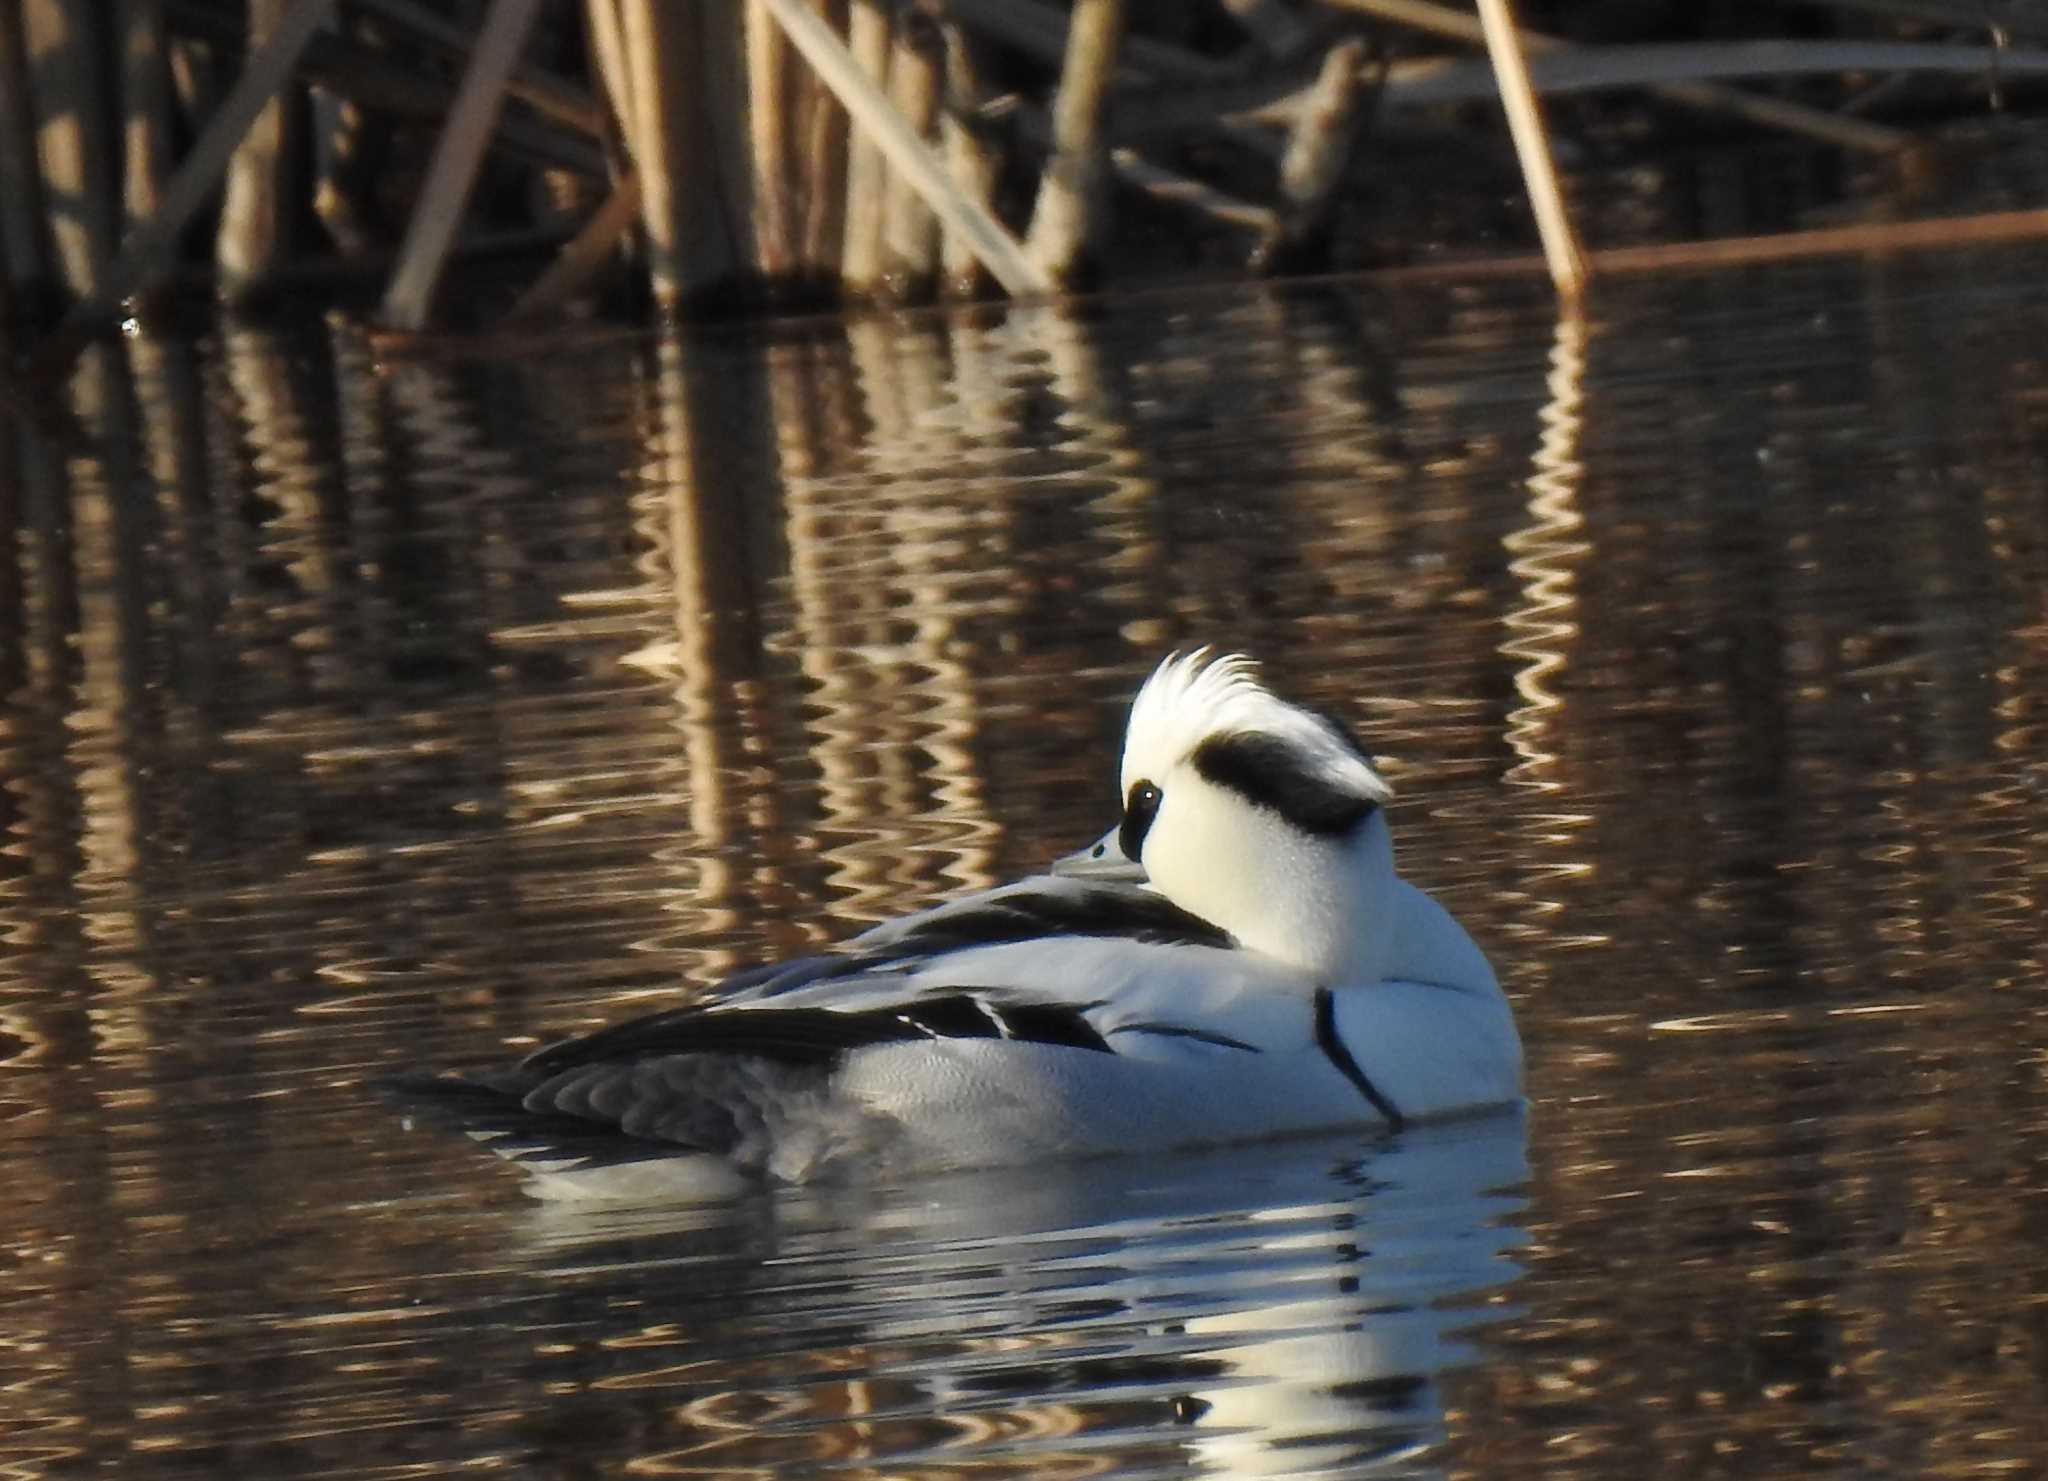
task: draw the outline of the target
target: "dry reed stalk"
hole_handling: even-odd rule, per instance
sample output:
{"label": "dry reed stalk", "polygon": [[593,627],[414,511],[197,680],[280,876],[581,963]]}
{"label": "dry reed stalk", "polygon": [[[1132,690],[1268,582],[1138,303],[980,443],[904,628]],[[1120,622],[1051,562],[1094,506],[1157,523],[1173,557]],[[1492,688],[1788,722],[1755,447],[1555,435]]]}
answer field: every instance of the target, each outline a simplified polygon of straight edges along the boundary
{"label": "dry reed stalk", "polygon": [[664,0],[622,0],[622,39],[636,121],[628,131],[635,143],[654,304],[664,315],[678,315],[689,301],[725,284],[745,264],[744,231],[752,209],[743,170],[726,162],[714,112],[730,96],[729,64],[741,51],[740,0],[695,0],[681,7]]}
{"label": "dry reed stalk", "polygon": [[1278,214],[1269,208],[1241,200],[1192,177],[1184,176],[1143,159],[1135,150],[1120,148],[1111,150],[1108,158],[1113,172],[1128,185],[1156,199],[1188,208],[1217,222],[1244,228],[1269,236],[1278,231]]}
{"label": "dry reed stalk", "polygon": [[171,100],[167,37],[161,0],[119,0],[118,17],[121,39],[120,87],[123,116],[123,215],[129,230],[152,217],[161,206],[164,183],[174,166],[171,154]]}
{"label": "dry reed stalk", "polygon": [[[879,285],[883,270],[884,192],[889,171],[872,128],[856,128],[849,137],[840,275],[846,287],[856,293],[872,293]],[[885,86],[894,18],[894,0],[851,0],[846,51],[879,94]]]}
{"label": "dry reed stalk", "polygon": [[1012,293],[1045,292],[1051,285],[1014,240],[981,204],[962,192],[947,175],[942,161],[894,114],[887,101],[820,16],[800,0],[766,0],[795,45],[844,105],[858,127],[872,134],[891,166],[905,174],[944,222],[967,235],[997,281]]}
{"label": "dry reed stalk", "polygon": [[1123,31],[1124,0],[1075,0],[1062,73],[1052,112],[1052,151],[1046,163],[1032,217],[1027,249],[1040,270],[1056,282],[1071,282],[1079,273],[1088,244],[1099,230],[1105,208],[1103,119]]}
{"label": "dry reed stalk", "polygon": [[43,288],[49,270],[42,237],[40,176],[36,157],[35,126],[29,98],[27,59],[18,6],[11,0],[0,0],[0,293],[9,293],[9,299],[0,302],[0,312],[12,312],[25,293]]}
{"label": "dry reed stalk", "polygon": [[756,226],[758,207],[746,120],[749,99],[744,38],[745,0],[691,0],[699,27],[690,48],[695,64],[683,104],[691,119],[691,153],[687,165],[693,235],[691,258],[697,264],[694,290],[726,287],[734,280],[758,283],[764,275]]}
{"label": "dry reed stalk", "polygon": [[[454,106],[459,80],[445,81],[415,69],[393,67],[387,48],[325,30],[315,36],[298,68],[298,80],[355,104],[377,118],[415,123],[430,131],[438,131]],[[565,169],[595,180],[607,176],[607,161],[597,135],[559,122],[510,112],[500,115],[493,134],[493,151],[505,158]],[[409,156],[401,166],[411,168]]]}
{"label": "dry reed stalk", "polygon": [[[818,280],[837,279],[842,254],[850,120],[844,107],[808,64],[797,69],[797,95],[801,99],[799,149],[796,165],[802,208],[800,259],[804,276]],[[812,0],[819,9],[822,23],[836,35],[844,35],[849,23],[848,0]]]}
{"label": "dry reed stalk", "polygon": [[[291,220],[295,203],[288,196],[297,113],[282,94],[294,84],[288,75],[271,91],[228,163],[215,255],[221,295],[231,301],[246,298],[283,264],[288,251]],[[248,0],[248,46],[252,56],[271,44],[285,29],[295,8],[292,0]]]}
{"label": "dry reed stalk", "polygon": [[1573,303],[1583,295],[1586,266],[1568,217],[1547,139],[1508,0],[1478,0],[1479,11],[1517,154],[1520,160],[1553,283],[1562,299]]}
{"label": "dry reed stalk", "polygon": [[[596,135],[603,133],[603,111],[589,92],[527,67],[516,67],[506,82],[506,94],[524,103],[537,114],[585,134]],[[451,56],[466,57],[477,43],[477,37],[411,0],[352,0],[358,9],[378,13],[418,36],[427,39]]]}
{"label": "dry reed stalk", "polygon": [[331,13],[333,0],[297,0],[265,47],[250,53],[240,76],[220,103],[166,185],[157,213],[131,233],[107,272],[98,295],[75,304],[61,332],[38,351],[38,360],[47,371],[69,362],[86,327],[169,268],[178,236],[213,192],[231,158],[253,124],[280,88],[288,85],[308,42]]}
{"label": "dry reed stalk", "polygon": [[2048,209],[2031,209],[1899,222],[1885,222],[1698,242],[1604,249],[1593,254],[1601,272],[1632,273],[1733,266],[1852,254],[1951,249],[2048,239]]}
{"label": "dry reed stalk", "polygon": [[[1107,156],[1109,168],[1123,183],[1156,199],[1190,209],[1219,223],[1247,228],[1264,236],[1278,231],[1278,214],[1268,207],[1246,202],[1205,183],[1148,161],[1133,148],[1111,148]],[[1042,111],[1022,104],[1013,110],[1018,124],[1025,136],[1042,145],[1049,143],[1052,123]]]}
{"label": "dry reed stalk", "polygon": [[632,85],[632,76],[626,62],[622,23],[617,0],[586,0],[585,12],[588,40],[600,83],[608,97],[628,157],[637,162],[640,152],[636,132],[639,116]]}
{"label": "dry reed stalk", "polygon": [[[622,25],[617,0],[584,0],[586,38],[598,90],[608,104],[612,128],[607,130],[607,160],[614,191],[628,177],[635,181],[634,199],[639,203],[642,223],[645,219],[644,193],[638,184],[644,159],[637,134],[639,115],[633,95],[632,79],[626,64]],[[622,238],[622,250],[630,257],[645,256],[635,252],[636,239]]]}
{"label": "dry reed stalk", "polygon": [[[885,187],[883,207],[883,291],[899,301],[929,296],[938,267],[940,233],[938,219],[903,174],[891,170]],[[930,144],[935,136],[944,77],[944,43],[934,20],[918,9],[907,7],[898,14],[889,69],[889,99],[900,117],[918,138]]]}
{"label": "dry reed stalk", "polygon": [[416,203],[382,307],[382,319],[390,327],[416,332],[425,326],[436,285],[466,208],[503,104],[505,84],[520,55],[538,8],[539,0],[495,0],[483,23],[454,106],[440,135]]}
{"label": "dry reed stalk", "polygon": [[508,323],[528,322],[552,312],[585,289],[616,251],[624,237],[640,216],[642,204],[638,176],[630,171],[545,271],[522,294],[505,316]]}
{"label": "dry reed stalk", "polygon": [[1325,233],[1332,205],[1360,127],[1360,107],[1369,92],[1366,83],[1367,45],[1356,37],[1336,43],[1326,54],[1315,85],[1295,121],[1281,165],[1279,185],[1282,204],[1273,229],[1254,251],[1253,266],[1264,271],[1279,268]]}
{"label": "dry reed stalk", "polygon": [[77,6],[66,0],[21,0],[22,29],[30,88],[37,120],[36,140],[47,235],[63,287],[80,300],[96,294],[104,279],[114,237],[113,204],[117,197],[109,121],[112,115],[99,66],[108,53],[107,14],[100,5]]}
{"label": "dry reed stalk", "polygon": [[[1673,271],[1691,272],[1816,258],[1931,251],[2048,240],[2048,208],[1795,231],[1755,236],[1592,250],[1589,255],[1596,271],[1602,276]],[[1481,258],[1467,257],[1378,270],[1371,276],[1385,282],[1481,281],[1494,278],[1534,276],[1548,271],[1546,261],[1535,253]]]}
{"label": "dry reed stalk", "polygon": [[[990,205],[1001,168],[1001,158],[970,121],[988,99],[974,38],[954,22],[944,19],[941,24],[945,50],[945,97],[940,119],[941,141],[950,174],[963,191],[985,207]],[[988,274],[965,237],[950,226],[941,233],[941,270],[947,291],[965,297],[978,293],[986,282]]]}
{"label": "dry reed stalk", "polygon": [[[1643,84],[1655,95],[1697,110],[1727,114],[1846,147],[1893,154],[1911,145],[1911,136],[1901,131],[1772,98],[1761,97],[1706,81],[1645,79]],[[1471,16],[1433,0],[1325,0],[1331,4],[1472,44],[1484,44],[1484,30]],[[1544,56],[1577,50],[1564,41],[1524,28],[1519,35],[1528,54]]]}
{"label": "dry reed stalk", "polygon": [[747,0],[744,19],[748,86],[747,116],[756,207],[754,227],[761,273],[772,278],[784,278],[796,272],[801,252],[800,199],[794,178],[795,162],[792,135],[796,115],[798,66],[785,37],[760,0]]}

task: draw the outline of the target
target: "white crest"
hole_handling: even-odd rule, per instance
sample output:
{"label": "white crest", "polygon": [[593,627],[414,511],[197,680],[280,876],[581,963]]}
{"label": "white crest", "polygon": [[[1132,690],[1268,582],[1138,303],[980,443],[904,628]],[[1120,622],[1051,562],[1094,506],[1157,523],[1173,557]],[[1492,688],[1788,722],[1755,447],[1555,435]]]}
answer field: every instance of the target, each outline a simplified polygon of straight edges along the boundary
{"label": "white crest", "polygon": [[1158,780],[1193,756],[1204,741],[1227,736],[1262,736],[1286,745],[1290,767],[1331,791],[1376,804],[1388,799],[1392,790],[1347,734],[1325,718],[1278,698],[1258,680],[1256,663],[1241,654],[1218,655],[1207,646],[1187,653],[1173,653],[1163,660],[1143,685],[1133,705],[1127,730],[1120,780],[1123,795],[1140,779]]}

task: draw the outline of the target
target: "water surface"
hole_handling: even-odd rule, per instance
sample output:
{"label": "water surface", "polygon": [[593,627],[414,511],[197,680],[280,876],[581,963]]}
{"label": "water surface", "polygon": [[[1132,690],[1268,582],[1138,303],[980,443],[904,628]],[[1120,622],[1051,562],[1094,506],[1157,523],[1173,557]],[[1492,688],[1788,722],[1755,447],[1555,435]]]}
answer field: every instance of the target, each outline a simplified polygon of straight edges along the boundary
{"label": "water surface", "polygon": [[[2043,681],[2048,662],[2048,262],[2014,251],[1604,284],[1591,324],[1564,328],[1528,286],[1313,287],[681,338],[609,334],[381,355],[345,325],[225,325],[199,341],[138,338],[89,352],[49,422],[0,422],[0,1128],[0,1465],[9,1474],[610,1474],[1019,1476],[2009,1474],[2048,1469],[2048,1203],[2044,1203]],[[1394,778],[1403,866],[1463,916],[1513,991],[1529,1048],[1530,1115],[1397,1136],[773,1193],[721,1209],[562,1213],[526,1201],[513,1175],[463,1142],[407,1133],[361,1086],[379,1069],[495,1059],[657,1002],[743,964],[1037,867],[1109,821],[1122,706],[1166,647],[1209,640],[1257,653],[1279,688],[1350,718]]]}

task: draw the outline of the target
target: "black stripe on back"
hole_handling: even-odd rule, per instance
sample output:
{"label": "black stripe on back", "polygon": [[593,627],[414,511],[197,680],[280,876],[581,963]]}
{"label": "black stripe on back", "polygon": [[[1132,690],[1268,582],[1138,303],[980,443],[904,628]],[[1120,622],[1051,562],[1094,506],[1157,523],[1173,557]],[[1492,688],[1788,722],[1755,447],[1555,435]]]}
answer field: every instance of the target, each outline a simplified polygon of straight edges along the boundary
{"label": "black stripe on back", "polygon": [[1182,1025],[1156,1022],[1121,1023],[1109,1030],[1111,1034],[1142,1033],[1156,1036],[1182,1038],[1228,1049],[1258,1053],[1263,1052],[1256,1046],[1233,1037]]}
{"label": "black stripe on back", "polygon": [[1093,1004],[988,1003],[966,992],[921,997],[900,1004],[860,1011],[837,1011],[820,1008],[686,1008],[623,1023],[539,1051],[524,1062],[525,1071],[554,1074],[583,1065],[682,1055],[709,1055],[755,1059],[793,1066],[829,1066],[854,1049],[934,1039],[1003,1039],[1113,1052],[1084,1015]]}
{"label": "black stripe on back", "polygon": [[1315,1032],[1318,1045],[1333,1064],[1386,1120],[1390,1129],[1398,1131],[1406,1125],[1406,1119],[1392,1102],[1367,1077],[1336,1030],[1334,1018],[1334,997],[1331,989],[1324,987],[1317,990],[1315,998]]}
{"label": "black stripe on back", "polygon": [[871,951],[874,957],[934,956],[955,950],[1047,937],[1128,938],[1154,944],[1185,944],[1226,947],[1233,943],[1228,932],[1177,906],[1155,891],[1129,884],[1080,885],[1064,879],[1056,889],[1020,890],[937,909],[876,941]]}
{"label": "black stripe on back", "polygon": [[1191,758],[1198,772],[1210,782],[1234,790],[1254,805],[1269,808],[1303,831],[1318,835],[1341,835],[1351,831],[1377,808],[1377,802],[1329,782],[1323,770],[1285,739],[1265,732],[1238,732],[1209,736],[1196,747]]}

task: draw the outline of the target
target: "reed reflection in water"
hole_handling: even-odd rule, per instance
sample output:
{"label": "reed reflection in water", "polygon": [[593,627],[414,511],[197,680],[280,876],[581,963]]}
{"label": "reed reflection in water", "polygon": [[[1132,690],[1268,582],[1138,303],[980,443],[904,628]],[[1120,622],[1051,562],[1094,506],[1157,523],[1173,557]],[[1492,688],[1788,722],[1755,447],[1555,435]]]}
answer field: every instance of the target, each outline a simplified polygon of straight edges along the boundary
{"label": "reed reflection in water", "polygon": [[[224,325],[203,341],[129,339],[83,358],[58,423],[0,423],[0,687],[0,1185],[8,1188],[0,1461],[14,1468],[417,1475],[466,1463],[557,1470],[1083,1474],[1763,1472],[1894,1460],[1922,1474],[2048,1467],[2038,1425],[2042,1102],[2044,502],[2044,278],[2018,253],[1951,269],[1819,265],[1616,290],[1582,330],[1519,289],[1328,289],[669,338],[587,336],[382,361],[345,327]],[[1531,1052],[1531,1131],[1447,1129],[1397,1141],[767,1195],[692,1228],[651,1213],[557,1223],[468,1145],[405,1135],[359,1088],[374,1069],[493,1059],[908,908],[1036,868],[1107,821],[1123,703],[1163,647],[1208,639],[1265,655],[1280,687],[1354,720],[1396,780],[1403,866],[1465,917],[1513,986]]]}

